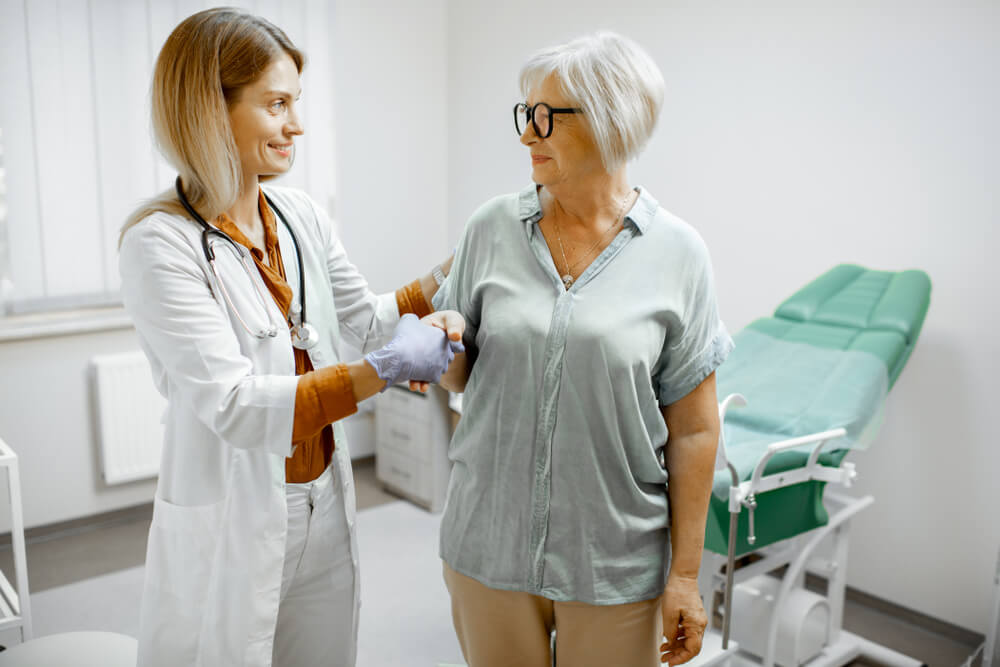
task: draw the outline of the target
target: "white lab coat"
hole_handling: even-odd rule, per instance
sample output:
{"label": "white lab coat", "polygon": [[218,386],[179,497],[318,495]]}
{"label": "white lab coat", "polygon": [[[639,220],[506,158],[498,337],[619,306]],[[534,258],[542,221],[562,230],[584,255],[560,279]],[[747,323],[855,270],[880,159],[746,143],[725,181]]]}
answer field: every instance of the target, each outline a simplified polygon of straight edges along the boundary
{"label": "white lab coat", "polygon": [[[281,583],[287,525],[285,461],[290,454],[296,384],[293,351],[287,326],[280,326],[277,337],[260,339],[248,333],[225,302],[201,247],[201,226],[186,218],[158,212],[127,231],[119,254],[123,299],[151,365],[157,389],[167,398],[163,454],[148,545],[139,639],[139,666],[270,666]],[[346,255],[329,219],[306,194],[290,189],[264,187],[294,229],[303,256],[308,320],[320,332],[319,343],[308,352],[315,368],[339,363],[340,334],[365,351],[386,343],[400,317],[393,294],[375,295]],[[256,281],[274,323],[286,322],[252,263],[249,275],[225,241],[214,242],[218,269],[234,303],[251,328],[267,325],[261,300],[249,281]],[[357,597],[357,547],[354,527],[355,501],[347,442],[342,425],[337,422],[335,458],[350,534]],[[293,244],[279,218],[277,225],[286,276],[298,303],[298,272]]]}

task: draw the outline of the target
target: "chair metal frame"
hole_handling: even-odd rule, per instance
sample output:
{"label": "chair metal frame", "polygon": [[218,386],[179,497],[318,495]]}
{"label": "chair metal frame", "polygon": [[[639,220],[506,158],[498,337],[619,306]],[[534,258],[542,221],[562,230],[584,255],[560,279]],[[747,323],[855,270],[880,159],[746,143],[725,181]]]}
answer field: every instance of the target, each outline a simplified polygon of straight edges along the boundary
{"label": "chair metal frame", "polygon": [[4,573],[0,571],[0,630],[19,628],[22,642],[32,639],[32,627],[26,561],[23,514],[21,500],[21,492],[17,454],[0,438],[0,465],[6,474],[11,515],[11,534],[16,590]]}
{"label": "chair metal frame", "polygon": [[[720,461],[725,463],[732,477],[729,493],[730,522],[727,557],[705,550],[699,577],[699,588],[709,619],[702,653],[689,663],[692,667],[760,665],[774,667],[781,608],[795,589],[804,587],[807,573],[827,580],[826,601],[830,610],[826,631],[826,642],[821,653],[807,662],[812,667],[837,667],[848,664],[862,656],[879,664],[901,667],[922,667],[922,662],[844,630],[842,626],[846,591],[850,519],[875,501],[872,496],[856,498],[827,489],[823,497],[831,514],[827,524],[792,538],[766,546],[753,552],[760,560],[737,568],[735,553],[739,513],[749,511],[750,545],[754,543],[754,513],[757,495],[807,481],[821,481],[850,488],[857,475],[854,464],[847,461],[836,467],[819,464],[819,456],[827,444],[845,435],[845,429],[839,428],[772,443],[758,462],[749,480],[740,483],[736,470],[726,457],[724,435],[720,434]],[[741,620],[732,618],[732,592],[742,583],[762,574],[773,572],[785,567],[769,623],[765,655],[756,656],[740,648],[737,642],[731,641],[731,624]],[[812,446],[806,466],[765,476],[764,470],[772,457],[782,451]],[[724,399],[719,405],[720,423],[724,423],[727,409],[747,405],[743,395],[733,394]],[[713,626],[712,612],[716,591],[723,591],[723,626],[721,631]]]}

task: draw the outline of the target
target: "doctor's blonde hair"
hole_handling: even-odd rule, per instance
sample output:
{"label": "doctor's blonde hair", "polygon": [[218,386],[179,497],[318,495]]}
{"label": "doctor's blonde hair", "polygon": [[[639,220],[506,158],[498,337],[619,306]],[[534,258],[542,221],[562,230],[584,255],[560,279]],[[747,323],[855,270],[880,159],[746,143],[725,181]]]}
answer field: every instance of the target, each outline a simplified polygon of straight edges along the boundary
{"label": "doctor's blonde hair", "polygon": [[[156,61],[151,87],[151,116],[154,141],[159,151],[181,176],[185,194],[194,208],[207,220],[212,220],[235,204],[242,184],[242,169],[229,118],[229,108],[238,101],[243,88],[253,83],[274,60],[284,54],[290,56],[301,74],[306,58],[292,43],[283,31],[265,19],[236,8],[215,8],[196,13],[182,21],[168,37]],[[128,229],[155,212],[187,215],[172,188],[144,203],[130,215],[122,227],[119,243]]]}

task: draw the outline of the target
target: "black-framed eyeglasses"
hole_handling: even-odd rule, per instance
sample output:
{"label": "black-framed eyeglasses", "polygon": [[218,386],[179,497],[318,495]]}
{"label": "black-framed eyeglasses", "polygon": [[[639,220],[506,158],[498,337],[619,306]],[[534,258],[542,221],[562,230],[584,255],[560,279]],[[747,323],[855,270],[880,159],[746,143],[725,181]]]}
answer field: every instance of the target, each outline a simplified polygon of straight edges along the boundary
{"label": "black-framed eyeglasses", "polygon": [[532,106],[520,102],[513,107],[515,126],[518,136],[522,136],[530,120],[535,133],[540,138],[547,138],[551,135],[553,127],[552,116],[558,113],[583,113],[581,108],[554,108],[542,101]]}

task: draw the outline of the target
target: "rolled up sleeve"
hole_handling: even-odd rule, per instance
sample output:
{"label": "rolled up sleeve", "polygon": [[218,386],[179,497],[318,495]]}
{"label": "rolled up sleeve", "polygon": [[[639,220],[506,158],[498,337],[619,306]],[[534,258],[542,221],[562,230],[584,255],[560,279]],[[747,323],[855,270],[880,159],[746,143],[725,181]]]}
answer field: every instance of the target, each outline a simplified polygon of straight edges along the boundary
{"label": "rolled up sleeve", "polygon": [[664,406],[672,404],[692,391],[724,362],[733,347],[733,342],[719,314],[710,259],[706,248],[699,238],[694,245],[686,273],[686,283],[677,320],[667,336],[660,363],[661,369],[657,376],[659,403]]}

